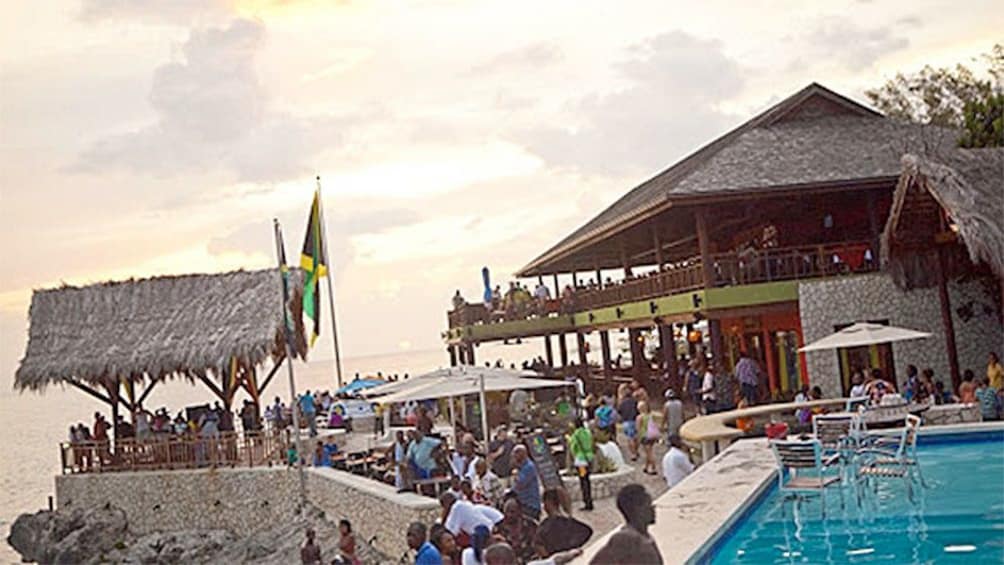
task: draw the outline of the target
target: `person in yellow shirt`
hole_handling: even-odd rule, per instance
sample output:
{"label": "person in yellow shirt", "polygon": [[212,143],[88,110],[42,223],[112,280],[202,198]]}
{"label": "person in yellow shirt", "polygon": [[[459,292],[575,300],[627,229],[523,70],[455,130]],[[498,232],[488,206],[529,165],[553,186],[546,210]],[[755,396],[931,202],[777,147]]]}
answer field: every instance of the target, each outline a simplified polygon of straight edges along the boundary
{"label": "person in yellow shirt", "polygon": [[998,355],[994,352],[990,352],[988,357],[987,377],[990,382],[990,386],[996,390],[1000,391],[1004,386],[1004,368],[1001,364]]}

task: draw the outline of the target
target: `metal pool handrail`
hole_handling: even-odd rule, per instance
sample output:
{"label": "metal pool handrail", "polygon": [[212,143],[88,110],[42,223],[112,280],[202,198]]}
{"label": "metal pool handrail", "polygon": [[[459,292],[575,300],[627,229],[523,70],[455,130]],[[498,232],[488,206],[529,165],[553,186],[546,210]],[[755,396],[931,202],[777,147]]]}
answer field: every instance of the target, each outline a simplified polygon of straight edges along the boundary
{"label": "metal pool handrail", "polygon": [[795,411],[799,409],[836,405],[846,406],[847,398],[835,398],[801,402],[795,402],[760,405],[742,409],[738,409],[696,417],[683,423],[679,432],[681,437],[686,441],[693,443],[699,443],[702,447],[702,459],[707,462],[716,452],[725,447],[733,440],[745,435],[743,431],[726,424],[735,422],[738,418],[747,418]]}

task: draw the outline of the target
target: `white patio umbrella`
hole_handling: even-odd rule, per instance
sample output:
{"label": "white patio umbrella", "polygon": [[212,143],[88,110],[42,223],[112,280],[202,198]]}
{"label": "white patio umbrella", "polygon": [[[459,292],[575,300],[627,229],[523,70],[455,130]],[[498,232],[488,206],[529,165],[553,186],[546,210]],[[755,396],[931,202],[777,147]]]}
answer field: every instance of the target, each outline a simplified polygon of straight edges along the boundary
{"label": "white patio umbrella", "polygon": [[[442,369],[418,376],[407,381],[391,383],[393,390],[387,390],[391,385],[384,385],[366,391],[373,401],[384,404],[406,402],[410,400],[449,398],[452,407],[452,398],[477,394],[481,405],[482,427],[483,437],[488,440],[487,412],[485,392],[521,390],[568,386],[574,386],[573,382],[539,378],[534,378],[534,372],[482,367],[457,367],[446,369]],[[387,394],[379,395],[384,390]]]}
{"label": "white patio umbrella", "polygon": [[799,349],[800,352],[804,352],[854,347],[931,337],[930,333],[897,327],[865,322],[859,322],[809,344]]}

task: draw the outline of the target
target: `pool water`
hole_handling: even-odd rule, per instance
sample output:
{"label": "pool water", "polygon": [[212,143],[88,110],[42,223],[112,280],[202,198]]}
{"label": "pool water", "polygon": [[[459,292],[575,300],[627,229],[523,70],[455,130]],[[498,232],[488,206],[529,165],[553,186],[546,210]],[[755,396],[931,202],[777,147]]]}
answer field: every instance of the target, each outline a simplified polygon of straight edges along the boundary
{"label": "pool water", "polygon": [[1004,431],[920,438],[917,453],[926,487],[914,486],[914,503],[908,499],[906,486],[901,479],[878,480],[878,492],[864,488],[860,507],[853,486],[843,489],[845,507],[841,509],[841,492],[832,487],[828,489],[825,521],[818,496],[811,496],[798,502],[786,498],[775,486],[769,489],[711,550],[701,561],[715,563],[1004,563]]}

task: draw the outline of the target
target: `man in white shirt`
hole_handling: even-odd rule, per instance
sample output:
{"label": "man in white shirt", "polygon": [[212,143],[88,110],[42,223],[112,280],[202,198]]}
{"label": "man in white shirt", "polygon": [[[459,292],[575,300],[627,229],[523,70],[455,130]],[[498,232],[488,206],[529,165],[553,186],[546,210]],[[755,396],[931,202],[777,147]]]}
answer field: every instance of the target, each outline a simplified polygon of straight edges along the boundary
{"label": "man in white shirt", "polygon": [[669,488],[671,489],[693,471],[694,467],[679,436],[674,435],[669,438],[670,447],[663,458],[662,463],[663,475]]}
{"label": "man in white shirt", "polygon": [[702,383],[701,394],[705,414],[713,413],[717,406],[717,402],[715,392],[715,381],[714,368],[713,364],[709,362],[704,374]]}
{"label": "man in white shirt", "polygon": [[487,527],[489,531],[493,530],[495,525],[503,519],[503,514],[492,506],[477,504],[457,499],[455,495],[448,491],[440,495],[440,503],[443,510],[443,526],[456,536],[463,534],[471,537],[478,526],[483,525]]}

